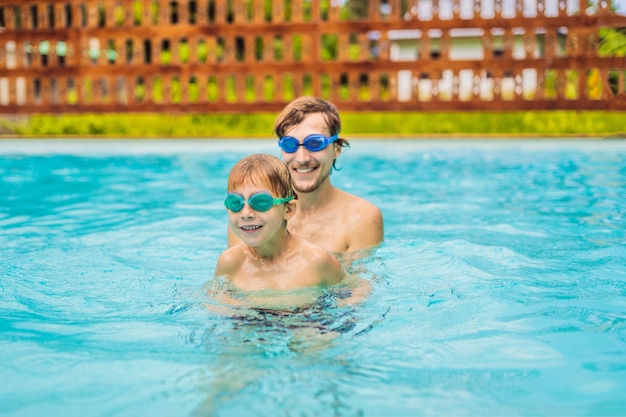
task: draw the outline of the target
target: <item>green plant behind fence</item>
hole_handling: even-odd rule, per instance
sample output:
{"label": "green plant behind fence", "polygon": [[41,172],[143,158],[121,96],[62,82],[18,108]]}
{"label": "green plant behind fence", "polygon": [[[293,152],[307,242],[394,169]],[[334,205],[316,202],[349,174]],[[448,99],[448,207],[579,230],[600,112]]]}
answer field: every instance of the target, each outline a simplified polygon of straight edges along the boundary
{"label": "green plant behind fence", "polygon": [[[347,138],[359,136],[386,137],[390,138],[412,136],[426,137],[439,135],[476,136],[583,136],[598,137],[615,136],[626,137],[623,112],[605,112],[546,111],[542,112],[456,112],[452,113],[388,112],[342,112],[343,125],[342,134]],[[0,120],[0,130],[28,137],[80,136],[134,137],[139,138],[172,137],[227,138],[231,137],[248,138],[271,138],[273,125],[276,114],[270,113],[234,114],[180,115],[156,114],[119,114],[41,115],[32,116],[19,123]]]}

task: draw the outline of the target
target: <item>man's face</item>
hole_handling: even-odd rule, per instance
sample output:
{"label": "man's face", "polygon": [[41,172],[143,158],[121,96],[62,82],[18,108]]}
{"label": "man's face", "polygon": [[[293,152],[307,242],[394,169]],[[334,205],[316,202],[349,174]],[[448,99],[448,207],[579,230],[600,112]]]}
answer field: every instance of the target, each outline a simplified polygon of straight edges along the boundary
{"label": "man's face", "polygon": [[[293,153],[289,153],[282,151],[282,158],[289,168],[291,173],[293,186],[297,193],[307,193],[315,191],[329,178],[333,162],[340,155],[340,148],[333,143],[324,149],[316,152],[310,151],[303,146],[299,146],[297,151]],[[327,125],[322,113],[313,113],[305,117],[302,122],[284,133],[287,136],[291,136],[295,138],[302,144],[305,138],[312,134],[322,134],[328,136],[330,135]]]}

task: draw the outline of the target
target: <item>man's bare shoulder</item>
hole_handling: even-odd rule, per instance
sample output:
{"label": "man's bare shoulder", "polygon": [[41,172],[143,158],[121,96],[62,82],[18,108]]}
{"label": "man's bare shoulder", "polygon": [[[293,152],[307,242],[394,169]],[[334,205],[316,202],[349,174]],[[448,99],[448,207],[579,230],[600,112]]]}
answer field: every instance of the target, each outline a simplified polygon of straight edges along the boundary
{"label": "man's bare shoulder", "polygon": [[375,247],[383,241],[384,228],[382,212],[376,205],[361,197],[343,191],[341,196],[343,208],[343,214],[342,218],[347,238],[347,250],[352,251]]}
{"label": "man's bare shoulder", "polygon": [[322,262],[328,259],[328,256],[334,257],[334,255],[321,246],[308,240],[298,236],[292,234],[292,237],[298,246],[298,252],[301,253],[302,257],[310,261],[318,262]]}
{"label": "man's bare shoulder", "polygon": [[343,220],[348,223],[352,223],[354,227],[373,226],[378,227],[382,227],[383,218],[382,213],[378,206],[367,200],[359,196],[341,190],[340,198],[343,215],[344,213]]}
{"label": "man's bare shoulder", "polygon": [[381,212],[379,208],[376,205],[362,197],[352,194],[343,190],[337,189],[338,201],[345,207],[351,211],[356,210],[365,213],[369,213],[372,215],[379,215]]}

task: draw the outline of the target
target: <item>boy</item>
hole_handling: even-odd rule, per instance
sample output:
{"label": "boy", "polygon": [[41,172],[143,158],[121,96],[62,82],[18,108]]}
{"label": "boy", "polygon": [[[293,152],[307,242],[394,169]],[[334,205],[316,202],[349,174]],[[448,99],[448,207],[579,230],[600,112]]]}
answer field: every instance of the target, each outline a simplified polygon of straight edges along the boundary
{"label": "boy", "polygon": [[219,256],[215,271],[215,276],[225,277],[238,289],[243,291],[282,290],[337,284],[344,278],[344,271],[338,260],[330,253],[323,248],[291,234],[287,229],[287,222],[295,213],[296,205],[291,201],[297,198],[292,187],[291,178],[288,168],[279,158],[264,154],[254,154],[241,160],[231,169],[228,179],[228,194],[225,200],[230,229],[242,243],[230,247]]}

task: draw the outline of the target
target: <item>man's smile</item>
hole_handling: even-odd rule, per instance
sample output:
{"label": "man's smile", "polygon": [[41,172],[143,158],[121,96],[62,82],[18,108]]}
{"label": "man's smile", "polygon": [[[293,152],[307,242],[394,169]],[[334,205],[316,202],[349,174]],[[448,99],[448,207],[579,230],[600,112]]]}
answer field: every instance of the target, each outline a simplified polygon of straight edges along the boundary
{"label": "man's smile", "polygon": [[308,174],[316,170],[316,167],[304,167],[302,168],[294,168],[295,171],[299,174]]}

